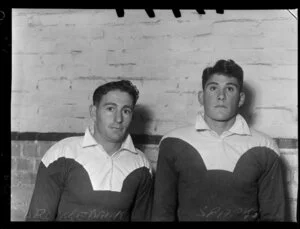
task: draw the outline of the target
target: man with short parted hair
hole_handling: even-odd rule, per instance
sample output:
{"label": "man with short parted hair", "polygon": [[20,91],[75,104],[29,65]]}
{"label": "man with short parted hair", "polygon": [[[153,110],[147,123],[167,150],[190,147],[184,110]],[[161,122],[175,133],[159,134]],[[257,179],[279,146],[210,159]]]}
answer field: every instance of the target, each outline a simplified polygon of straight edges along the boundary
{"label": "man with short parted hair", "polygon": [[127,131],[132,119],[133,111],[139,95],[137,88],[130,81],[122,80],[105,84],[98,87],[93,94],[93,103],[90,107],[90,114],[94,122],[93,126],[86,129],[84,136],[67,138],[60,141],[51,147],[42,158],[37,175],[34,191],[26,218],[27,221],[146,221],[150,220],[152,201],[152,175],[150,163],[142,152],[135,148],[130,135]]}
{"label": "man with short parted hair", "polygon": [[199,101],[204,107],[204,112],[197,116],[196,125],[176,129],[165,135],[160,142],[154,190],[154,199],[152,217],[154,221],[279,221],[284,221],[285,201],[282,174],[279,156],[279,151],[275,142],[268,136],[249,127],[244,119],[238,112],[239,107],[243,105],[245,98],[243,90],[243,69],[232,60],[220,60],[212,67],[208,67],[203,71],[202,80],[203,91],[199,92],[198,97]]}

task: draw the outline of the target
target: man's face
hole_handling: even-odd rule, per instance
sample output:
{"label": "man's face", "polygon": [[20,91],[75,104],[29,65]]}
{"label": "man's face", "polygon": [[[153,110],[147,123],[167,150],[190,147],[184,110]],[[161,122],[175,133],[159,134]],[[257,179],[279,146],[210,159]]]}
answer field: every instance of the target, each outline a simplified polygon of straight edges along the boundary
{"label": "man's face", "polygon": [[134,106],[133,103],[133,99],[129,93],[118,90],[113,90],[102,96],[101,100],[97,107],[92,105],[90,109],[91,116],[95,123],[94,128],[94,136],[99,143],[108,142],[114,143],[118,143],[122,142],[132,119],[133,110]]}
{"label": "man's face", "polygon": [[238,108],[244,103],[245,96],[243,92],[240,92],[239,85],[237,79],[233,77],[229,77],[225,75],[219,74],[213,74],[208,80],[203,91],[199,96],[200,103],[204,105],[204,112],[206,117],[214,121],[220,121],[225,122],[230,120],[236,116],[238,112]]}

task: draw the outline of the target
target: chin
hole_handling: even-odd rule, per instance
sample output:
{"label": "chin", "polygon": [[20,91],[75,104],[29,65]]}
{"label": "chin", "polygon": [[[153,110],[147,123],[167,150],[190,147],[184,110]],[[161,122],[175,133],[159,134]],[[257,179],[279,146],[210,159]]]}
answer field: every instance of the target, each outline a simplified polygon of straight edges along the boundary
{"label": "chin", "polygon": [[226,122],[231,120],[234,116],[229,116],[231,117],[225,116],[227,117],[222,116],[224,117],[216,117],[215,120],[221,122]]}
{"label": "chin", "polygon": [[125,135],[120,136],[120,135],[115,136],[117,135],[113,135],[110,137],[112,141],[118,143],[123,141],[125,137]]}

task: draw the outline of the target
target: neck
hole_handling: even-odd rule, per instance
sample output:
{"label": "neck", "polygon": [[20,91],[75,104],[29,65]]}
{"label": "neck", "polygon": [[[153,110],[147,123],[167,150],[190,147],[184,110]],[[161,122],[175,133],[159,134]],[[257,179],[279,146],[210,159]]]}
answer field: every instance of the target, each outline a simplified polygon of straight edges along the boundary
{"label": "neck", "polygon": [[236,116],[235,116],[229,120],[225,121],[220,121],[214,120],[205,115],[204,114],[204,119],[205,121],[212,130],[216,132],[219,136],[225,131],[229,130],[233,125],[236,119]]}
{"label": "neck", "polygon": [[107,142],[109,143],[101,144],[107,153],[108,154],[111,156],[114,153],[118,150],[120,149],[121,145],[121,143],[113,143]]}
{"label": "neck", "polygon": [[110,156],[118,150],[119,150],[122,144],[122,142],[114,142],[108,141],[102,138],[101,135],[99,135],[96,131],[93,135],[94,137],[97,142],[97,143],[101,144],[104,149],[109,156],[110,154]]}

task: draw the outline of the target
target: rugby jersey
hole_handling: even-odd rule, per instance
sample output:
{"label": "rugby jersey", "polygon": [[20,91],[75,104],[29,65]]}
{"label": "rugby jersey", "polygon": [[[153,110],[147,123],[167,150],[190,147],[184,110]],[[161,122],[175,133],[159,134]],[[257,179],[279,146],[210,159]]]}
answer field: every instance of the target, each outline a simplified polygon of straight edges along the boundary
{"label": "rugby jersey", "polygon": [[87,128],[84,136],[79,136],[67,138],[60,141],[51,147],[42,158],[39,167],[34,190],[28,212],[26,217],[27,221],[35,220],[64,221],[146,221],[150,219],[153,191],[152,175],[150,163],[142,152],[134,147],[130,134],[127,136],[120,149],[111,156],[107,154],[102,146],[96,142],[91,133],[94,130]]}
{"label": "rugby jersey", "polygon": [[160,143],[154,191],[153,221],[244,221],[271,220],[280,221],[284,220],[285,197],[278,149],[276,144],[271,138],[264,134],[249,128],[242,115],[237,115],[234,125],[228,130],[219,135],[208,127],[201,114],[197,116],[196,126],[184,127],[174,130],[164,136]]}

